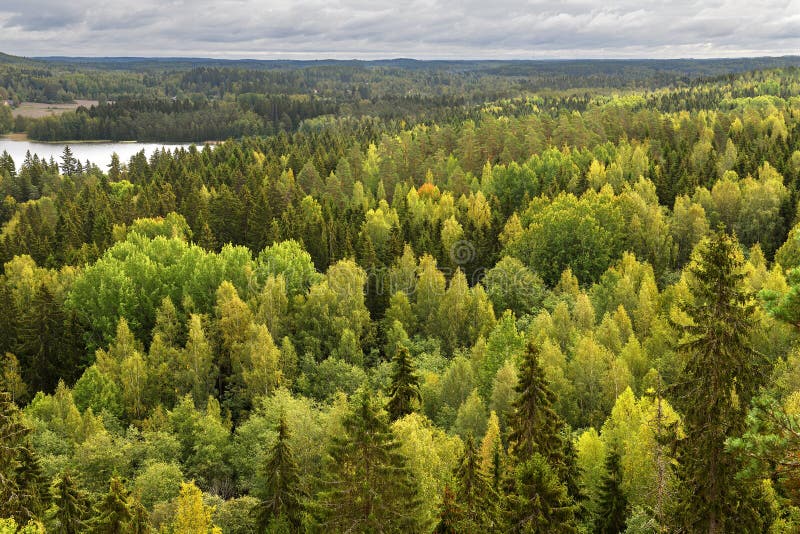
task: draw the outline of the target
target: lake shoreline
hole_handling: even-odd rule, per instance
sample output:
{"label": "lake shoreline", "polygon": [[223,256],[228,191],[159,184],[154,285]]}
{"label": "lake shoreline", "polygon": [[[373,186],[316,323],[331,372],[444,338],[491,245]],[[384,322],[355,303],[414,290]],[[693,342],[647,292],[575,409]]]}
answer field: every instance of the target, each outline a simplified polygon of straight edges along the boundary
{"label": "lake shoreline", "polygon": [[8,152],[18,167],[25,159],[28,152],[32,155],[36,154],[41,158],[47,160],[53,159],[59,161],[65,147],[70,146],[73,156],[82,162],[87,160],[103,168],[108,166],[111,161],[112,154],[116,153],[123,164],[128,162],[130,158],[143,150],[148,158],[156,151],[167,150],[187,149],[192,145],[188,143],[142,143],[133,141],[121,142],[106,141],[54,142],[47,142],[30,140],[16,133],[9,136],[0,136],[0,153]]}
{"label": "lake shoreline", "polygon": [[189,141],[149,141],[127,140],[113,140],[109,139],[101,140],[61,140],[51,141],[32,139],[24,132],[8,133],[0,135],[0,140],[5,140],[46,144],[74,145],[87,144],[107,144],[111,143],[122,144],[160,144],[173,146],[174,145],[183,145],[187,146],[194,145],[198,147],[209,145],[213,146],[222,144],[226,141],[218,140],[209,140],[201,142]]}

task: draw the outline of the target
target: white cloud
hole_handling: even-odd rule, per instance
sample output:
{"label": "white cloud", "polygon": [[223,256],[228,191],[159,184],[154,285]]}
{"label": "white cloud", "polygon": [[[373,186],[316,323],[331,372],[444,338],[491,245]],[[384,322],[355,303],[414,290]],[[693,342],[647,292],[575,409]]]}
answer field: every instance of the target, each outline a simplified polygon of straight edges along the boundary
{"label": "white cloud", "polygon": [[667,2],[650,0],[606,2],[567,0],[558,3],[540,0],[412,0],[404,2],[381,0],[302,0],[291,2],[247,0],[140,0],[136,2],[107,0],[5,0],[0,6],[1,47],[3,52],[31,56],[50,55],[129,56],[192,56],[270,58],[369,58],[386,57],[456,58],[623,57],[691,57],[799,54],[800,50],[800,0],[716,0],[708,1],[678,0]]}

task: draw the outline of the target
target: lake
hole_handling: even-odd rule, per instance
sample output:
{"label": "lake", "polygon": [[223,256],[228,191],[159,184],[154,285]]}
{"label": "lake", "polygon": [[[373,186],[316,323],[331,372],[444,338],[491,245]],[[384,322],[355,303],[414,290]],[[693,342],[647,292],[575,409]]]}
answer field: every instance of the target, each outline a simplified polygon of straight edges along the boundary
{"label": "lake", "polygon": [[[191,146],[187,144],[171,144],[130,142],[126,143],[114,142],[100,142],[98,143],[82,143],[68,144],[74,156],[84,164],[87,159],[97,165],[103,170],[107,170],[114,152],[118,154],[121,163],[126,164],[131,157],[143,149],[148,157],[155,151],[163,148],[170,149]],[[0,138],[0,155],[6,150],[12,157],[18,169],[25,159],[27,151],[49,160],[51,156],[58,162],[65,147],[65,143],[46,143],[4,138]]]}

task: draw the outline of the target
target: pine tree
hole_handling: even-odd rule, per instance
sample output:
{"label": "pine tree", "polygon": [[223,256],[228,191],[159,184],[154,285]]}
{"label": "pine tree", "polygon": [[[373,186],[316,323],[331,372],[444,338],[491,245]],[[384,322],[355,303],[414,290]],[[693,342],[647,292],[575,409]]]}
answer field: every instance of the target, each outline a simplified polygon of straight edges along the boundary
{"label": "pine tree", "polygon": [[370,390],[362,389],[355,396],[350,413],[342,420],[343,434],[333,438],[329,453],[330,457],[328,479],[323,490],[318,494],[315,505],[321,528],[327,531],[389,532],[415,531],[417,527],[416,511],[418,507],[417,488],[405,464],[405,459],[398,451],[399,446],[392,433],[385,414],[376,403]]}
{"label": "pine tree", "polygon": [[613,450],[607,455],[605,466],[607,472],[602,481],[600,487],[598,514],[598,520],[594,531],[599,534],[617,534],[625,531],[627,514],[627,500],[621,488],[622,474],[619,454]]}
{"label": "pine tree", "polygon": [[109,489],[96,508],[96,514],[91,523],[92,532],[99,534],[127,534],[130,530],[132,515],[128,500],[128,492],[122,481],[119,477],[113,477],[110,482]]}
{"label": "pine tree", "polygon": [[277,441],[268,455],[264,468],[264,473],[266,480],[266,490],[263,500],[253,509],[258,525],[263,531],[267,531],[273,519],[284,519],[295,530],[300,528],[303,496],[300,486],[298,467],[293,454],[289,445],[290,434],[285,417],[282,413],[277,426]]}
{"label": "pine tree", "polygon": [[52,498],[52,505],[48,513],[49,518],[56,523],[55,532],[59,534],[78,534],[85,531],[87,525],[85,521],[87,514],[87,497],[79,488],[69,472],[63,472],[54,482],[50,489]]}
{"label": "pine tree", "polygon": [[679,474],[685,494],[679,500],[677,519],[687,531],[715,533],[745,529],[760,530],[758,513],[754,509],[753,487],[746,481],[734,478],[741,465],[736,458],[725,450],[725,439],[740,436],[744,429],[746,410],[755,391],[763,379],[759,356],[751,347],[749,340],[755,326],[755,302],[745,286],[744,262],[734,238],[719,230],[698,247],[695,260],[688,269],[692,302],[685,305],[684,310],[691,322],[683,327],[683,336],[679,349],[686,362],[680,380],[674,388],[675,402],[682,412],[686,438],[679,442]]}
{"label": "pine tree", "polygon": [[413,412],[416,407],[421,401],[421,397],[419,385],[419,379],[415,372],[415,369],[408,350],[405,346],[398,346],[394,359],[393,373],[391,379],[391,386],[389,391],[390,399],[386,408],[390,417],[393,421]]}

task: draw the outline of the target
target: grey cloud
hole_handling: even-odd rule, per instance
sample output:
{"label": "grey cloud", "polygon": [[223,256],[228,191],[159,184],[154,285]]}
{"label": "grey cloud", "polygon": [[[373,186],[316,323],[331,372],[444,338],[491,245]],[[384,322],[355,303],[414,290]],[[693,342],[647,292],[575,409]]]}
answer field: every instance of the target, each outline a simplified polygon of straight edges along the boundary
{"label": "grey cloud", "polygon": [[0,6],[0,27],[3,52],[27,55],[131,55],[289,58],[308,57],[368,58],[407,56],[426,58],[647,57],[694,57],[800,53],[800,0],[673,0],[621,0],[613,2],[590,0],[565,0],[558,2],[539,0],[412,0],[400,3],[395,0],[300,0],[296,1],[230,0],[140,0],[133,2],[116,0],[4,0]]}

